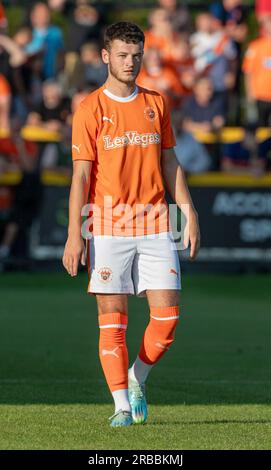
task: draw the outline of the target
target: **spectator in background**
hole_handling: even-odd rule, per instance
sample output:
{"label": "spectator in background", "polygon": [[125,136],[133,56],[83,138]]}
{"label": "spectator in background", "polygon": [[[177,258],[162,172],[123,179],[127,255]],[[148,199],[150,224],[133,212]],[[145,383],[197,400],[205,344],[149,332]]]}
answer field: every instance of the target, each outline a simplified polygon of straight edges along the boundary
{"label": "spectator in background", "polygon": [[79,106],[82,100],[86,98],[93,89],[83,89],[82,91],[74,93],[71,102],[71,113],[67,117],[66,121],[62,129],[62,139],[60,142],[48,143],[44,148],[41,158],[41,168],[53,171],[57,171],[63,174],[67,175],[71,175],[72,171],[72,159],[70,158],[71,146],[72,120],[73,115],[76,110]]}
{"label": "spectator in background", "polygon": [[245,41],[247,35],[246,12],[241,0],[224,0],[221,2],[212,4],[210,8],[211,13],[221,21],[225,28],[225,31],[230,38],[234,41],[236,48],[238,52],[238,57],[240,56],[242,43]]}
{"label": "spectator in background", "polygon": [[195,69],[198,74],[204,74],[209,77],[213,84],[215,94],[219,95],[224,102],[225,107],[228,100],[229,94],[234,88],[236,81],[236,63],[237,53],[234,45],[225,32],[223,24],[220,18],[209,13],[205,13],[199,15],[196,21],[197,31],[191,38],[192,54],[195,60]]}
{"label": "spectator in background", "polygon": [[207,132],[217,131],[223,127],[225,123],[225,108],[221,99],[214,96],[213,85],[209,78],[205,77],[202,77],[197,79],[194,89],[194,95],[187,98],[182,108],[185,117],[184,122],[184,128],[189,132],[193,133],[198,131]]}
{"label": "spectator in background", "polygon": [[8,37],[4,35],[0,35],[0,70],[1,72],[9,82],[12,81],[12,72],[13,68],[20,67],[24,63],[26,59],[26,55],[21,49],[15,42],[15,41]]}
{"label": "spectator in background", "polygon": [[236,173],[240,174],[245,173],[245,174],[249,173],[258,176],[262,175],[265,171],[267,167],[268,154],[271,148],[271,139],[269,138],[257,143],[255,132],[256,129],[247,127],[245,131],[245,137],[241,140],[236,142],[224,144],[222,146],[222,150],[221,169],[225,172]]}
{"label": "spectator in background", "polygon": [[77,0],[73,1],[67,0],[48,0],[48,5],[51,10],[55,11],[59,11],[68,18],[69,24],[69,29],[66,44],[66,51],[79,53],[81,47],[85,42],[92,41],[98,41],[102,38],[103,29],[105,25],[105,14],[108,9],[108,5],[106,8],[101,1],[84,0]]}
{"label": "spectator in background", "polygon": [[149,23],[150,27],[145,33],[145,43],[144,48],[146,52],[150,48],[154,48],[159,50],[161,57],[163,61],[171,60],[171,50],[174,44],[175,40],[179,37],[178,33],[174,32],[172,24],[169,15],[166,10],[159,8],[152,10],[149,16]]}
{"label": "spectator in background", "polygon": [[67,118],[67,125],[72,126],[72,121],[73,115],[79,106],[82,100],[86,98],[89,94],[97,88],[90,86],[79,91],[75,92],[71,100],[71,112]]}
{"label": "spectator in background", "polygon": [[187,95],[191,94],[192,90],[195,80],[196,75],[194,65],[194,60],[191,53],[189,42],[187,39],[180,35],[176,39],[174,43],[171,48],[171,57],[167,60],[164,61],[164,64],[173,68],[173,69],[179,78],[183,87],[183,94]]}
{"label": "spectator in background", "polygon": [[28,109],[30,110],[34,107],[39,105],[42,100],[42,85],[43,81],[42,79],[43,57],[43,53],[35,53],[37,54],[29,55],[26,63],[24,67],[25,71],[25,75],[27,84],[27,97]]}
{"label": "spectator in background", "polygon": [[182,5],[178,5],[177,0],[158,0],[158,5],[162,8],[167,12],[172,25],[174,31],[184,34],[188,37],[190,33],[192,28],[191,19],[189,11],[186,7]]}
{"label": "spectator in background", "polygon": [[225,63],[226,67],[225,74],[228,81],[227,87],[230,91],[228,98],[228,104],[231,111],[231,116],[233,121],[239,123],[241,118],[240,111],[240,96],[242,83],[241,78],[241,64],[242,46],[246,38],[248,30],[246,22],[246,10],[242,4],[242,0],[223,0],[222,2],[213,4],[210,9],[213,15],[220,23],[223,27],[226,34],[234,46],[236,58],[234,58],[234,62],[230,56],[227,64]]}
{"label": "spectator in background", "polygon": [[24,51],[25,54],[27,54],[28,45],[32,42],[33,37],[31,28],[27,26],[21,26],[15,33],[13,37],[13,39],[19,48]]}
{"label": "spectator in background", "polygon": [[[145,33],[145,55],[148,51],[148,49],[155,49],[159,51],[162,64],[166,68],[170,67],[173,69],[171,73],[169,71],[168,75],[174,76],[172,72],[177,76],[179,84],[177,85],[176,79],[172,78],[171,81],[176,83],[174,93],[180,95],[179,98],[188,94],[190,94],[194,81],[195,76],[192,58],[190,52],[189,42],[186,34],[178,32],[173,28],[172,15],[173,10],[169,6],[174,4],[176,7],[176,2],[170,2],[164,1],[163,5],[168,3],[168,8],[159,8],[152,10],[149,16],[149,23],[150,27]],[[171,103],[171,106],[176,106],[176,103]]]}
{"label": "spectator in background", "polygon": [[207,70],[207,74],[213,83],[214,93],[219,94],[224,101],[225,107],[228,100],[229,92],[232,91],[235,85],[237,68],[237,52],[234,43],[228,36],[225,31],[223,22],[217,17],[213,15],[211,23],[214,43],[212,51],[214,55],[213,60]]}
{"label": "spectator in background", "polygon": [[71,127],[67,125],[63,126],[62,133],[62,138],[59,142],[55,142],[49,143],[45,145],[41,157],[41,170],[45,170],[56,171],[64,175],[70,176],[72,172],[72,159],[70,158],[71,150]]}
{"label": "spectator in background", "polygon": [[207,171],[211,168],[211,158],[207,150],[204,145],[197,141],[191,133],[187,131],[183,128],[184,114],[179,110],[173,112],[172,119],[176,140],[176,145],[174,149],[176,154],[177,159],[180,164],[186,173],[201,173]]}
{"label": "spectator in background", "polygon": [[18,118],[19,118],[22,125],[25,121],[29,111],[31,102],[30,99],[31,93],[30,91],[31,75],[29,67],[29,57],[27,52],[27,48],[28,44],[32,41],[32,32],[30,28],[26,26],[22,26],[17,30],[12,39],[17,46],[25,55],[25,59],[19,70],[17,70],[16,77],[14,81],[16,85],[16,89],[13,93],[12,114]]}
{"label": "spectator in background", "polygon": [[0,2],[0,34],[6,33],[8,25],[8,22],[5,13],[4,7],[1,1]]}
{"label": "spectator in background", "polygon": [[46,79],[56,77],[60,69],[63,68],[64,62],[64,42],[62,32],[60,28],[50,24],[50,12],[48,6],[41,2],[37,2],[32,8],[30,14],[30,20],[33,31],[32,41],[28,44],[26,49],[29,54],[33,54],[38,52],[43,51],[44,55],[43,78]]}
{"label": "spectator in background", "polygon": [[33,37],[31,27],[23,26],[17,30],[13,38],[16,44],[23,50],[26,55],[26,60],[23,66],[23,72],[25,84],[27,91],[27,100],[30,104],[34,102],[41,101],[41,94],[40,90],[37,98],[37,94],[36,89],[37,85],[32,86],[32,82],[37,78],[39,83],[38,87],[41,91],[42,74],[43,64],[43,52],[32,53],[28,52],[28,47],[31,42]]}
{"label": "spectator in background", "polygon": [[[25,53],[16,43],[13,39],[8,37],[4,35],[0,35],[0,72],[5,78],[6,82],[8,82],[10,89],[11,103],[11,111],[13,115],[17,113],[16,104],[16,100],[22,91],[23,75],[22,69],[27,59],[27,55]],[[7,86],[5,86],[5,94],[7,95]],[[6,95],[6,100],[10,102],[10,99]],[[4,84],[2,86],[2,92],[4,92]]]}
{"label": "spectator in background", "polygon": [[[236,50],[233,43],[229,38],[225,32],[223,24],[219,18],[207,12],[199,14],[196,18],[196,32],[192,34],[190,39],[191,49],[191,53],[195,60],[195,68],[198,74],[209,73],[209,72],[215,74],[212,70],[218,68],[219,61],[228,62],[236,60]],[[224,80],[222,80],[223,86],[224,88]]]}
{"label": "spectator in background", "polygon": [[194,63],[195,71],[199,74],[204,73],[211,61],[212,57],[212,50],[214,42],[213,38],[212,29],[212,15],[207,11],[198,14],[195,21],[196,31],[191,35],[190,40],[191,54],[194,59]]}
{"label": "spectator in background", "polygon": [[102,2],[98,1],[84,0],[77,0],[73,1],[65,0],[48,0],[48,4],[51,10],[60,11],[68,18],[69,28],[65,45],[65,63],[64,76],[63,80],[65,84],[65,89],[74,91],[81,78],[80,49],[84,43],[91,41],[99,42],[102,37],[103,31],[105,24],[105,14],[108,9],[108,4],[106,9]]}
{"label": "spectator in background", "polygon": [[248,31],[247,22],[246,24],[247,19],[246,10],[242,4],[242,0],[223,0],[223,6],[225,10],[225,25],[227,34],[229,35],[234,42],[238,53],[238,58],[240,58],[242,45],[246,39]]}
{"label": "spectator in background", "polygon": [[255,10],[257,18],[264,14],[271,14],[271,5],[270,0],[256,0],[255,4]]}
{"label": "spectator in background", "polygon": [[10,121],[11,99],[11,89],[9,84],[3,75],[0,74],[0,127],[1,131],[5,131],[8,132],[10,128]]}
{"label": "spectator in background", "polygon": [[261,29],[263,35],[249,44],[243,63],[243,70],[245,74],[246,91],[247,95],[248,107],[256,105],[258,110],[258,122],[260,126],[271,126],[271,52],[271,13],[262,13],[258,18]]}
{"label": "spectator in background", "polygon": [[65,99],[63,99],[61,87],[57,81],[51,79],[44,82],[42,87],[42,91],[43,99],[40,105],[34,108],[28,117],[27,121],[27,125],[42,127],[48,130],[55,131],[61,131],[63,124],[65,123],[70,111],[70,107],[69,102]]}
{"label": "spectator in background", "polygon": [[20,97],[27,108],[27,114],[33,106],[40,104],[42,100],[43,66],[44,54],[42,50],[32,53],[28,46],[32,41],[33,37],[31,28],[27,26],[21,26],[16,32],[13,38],[17,45],[23,50],[26,55],[26,60],[23,66],[23,78],[24,82],[20,92]]}
{"label": "spectator in background", "polygon": [[40,204],[42,191],[42,186],[40,180],[38,161],[38,146],[34,143],[23,140],[20,136],[18,127],[14,123],[12,129],[12,137],[6,143],[5,147],[0,150],[6,154],[12,163],[14,169],[15,164],[22,172],[22,177],[20,182],[15,188],[15,194],[12,205],[11,212],[8,219],[0,245],[0,262],[6,259],[10,256],[15,241],[19,233],[28,233],[34,219],[37,215]]}
{"label": "spectator in background", "polygon": [[100,49],[97,43],[93,42],[89,42],[84,44],[81,48],[80,54],[83,71],[82,69],[83,86],[89,83],[96,84],[97,88],[101,86],[106,81],[107,75],[107,66],[103,63],[100,52]]}
{"label": "spectator in background", "polygon": [[92,88],[86,88],[82,90],[75,93],[73,96],[71,103],[71,110],[72,116],[78,108],[81,102],[95,89]]}
{"label": "spectator in background", "polygon": [[179,106],[181,97],[184,95],[184,90],[178,77],[172,68],[165,65],[163,65],[160,55],[159,50],[150,47],[145,53],[143,62],[143,66],[137,80],[139,86],[157,91],[164,96],[170,110]]}

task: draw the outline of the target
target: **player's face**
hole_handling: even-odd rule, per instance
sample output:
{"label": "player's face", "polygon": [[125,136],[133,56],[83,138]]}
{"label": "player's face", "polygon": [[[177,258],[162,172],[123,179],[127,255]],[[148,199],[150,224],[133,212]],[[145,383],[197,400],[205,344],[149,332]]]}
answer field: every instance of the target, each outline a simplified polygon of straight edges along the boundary
{"label": "player's face", "polygon": [[143,43],[133,44],[132,43],[128,44],[120,40],[116,39],[111,42],[111,46],[109,51],[103,49],[102,54],[103,59],[105,63],[109,65],[109,74],[119,81],[127,84],[135,82],[136,78],[139,73],[143,57]]}

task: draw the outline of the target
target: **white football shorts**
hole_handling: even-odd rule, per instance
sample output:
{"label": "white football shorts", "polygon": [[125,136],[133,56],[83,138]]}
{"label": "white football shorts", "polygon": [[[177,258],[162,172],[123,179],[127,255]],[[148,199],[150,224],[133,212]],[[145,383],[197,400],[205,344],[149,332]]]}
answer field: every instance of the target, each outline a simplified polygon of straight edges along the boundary
{"label": "white football shorts", "polygon": [[163,233],[132,237],[124,236],[112,236],[94,235],[87,240],[86,252],[89,276],[89,282],[87,292],[91,294],[106,293],[135,294],[139,296],[146,296],[146,289],[181,289],[181,276],[179,258],[175,243],[170,232],[163,232]]}

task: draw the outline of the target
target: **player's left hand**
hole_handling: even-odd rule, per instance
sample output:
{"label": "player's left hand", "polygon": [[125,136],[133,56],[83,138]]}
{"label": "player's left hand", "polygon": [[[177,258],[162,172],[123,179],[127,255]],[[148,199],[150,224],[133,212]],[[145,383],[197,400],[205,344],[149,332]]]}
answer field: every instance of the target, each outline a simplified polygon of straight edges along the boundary
{"label": "player's left hand", "polygon": [[189,215],[189,231],[190,251],[190,260],[193,261],[196,257],[198,253],[200,246],[200,231],[199,227],[198,216],[196,212],[195,211],[191,211]]}

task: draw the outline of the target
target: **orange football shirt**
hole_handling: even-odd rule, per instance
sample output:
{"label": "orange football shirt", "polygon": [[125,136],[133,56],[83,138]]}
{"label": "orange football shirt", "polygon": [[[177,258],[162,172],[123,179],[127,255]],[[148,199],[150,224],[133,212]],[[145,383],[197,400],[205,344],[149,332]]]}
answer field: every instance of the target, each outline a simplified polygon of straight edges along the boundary
{"label": "orange football shirt", "polygon": [[161,149],[174,147],[175,140],[171,126],[169,112],[161,95],[154,91],[138,87],[129,98],[121,98],[111,94],[104,85],[83,100],[73,117],[72,140],[72,160],[92,160],[92,167],[89,202],[96,206],[91,213],[94,222],[90,230],[95,234],[102,234],[130,236],[163,232],[169,230],[169,218],[161,169]]}
{"label": "orange football shirt", "polygon": [[250,43],[245,56],[243,64],[243,69],[244,73],[251,74],[251,84],[253,96],[256,100],[271,101],[271,89],[270,85],[271,81],[271,39],[266,37],[262,37],[255,40]]}

